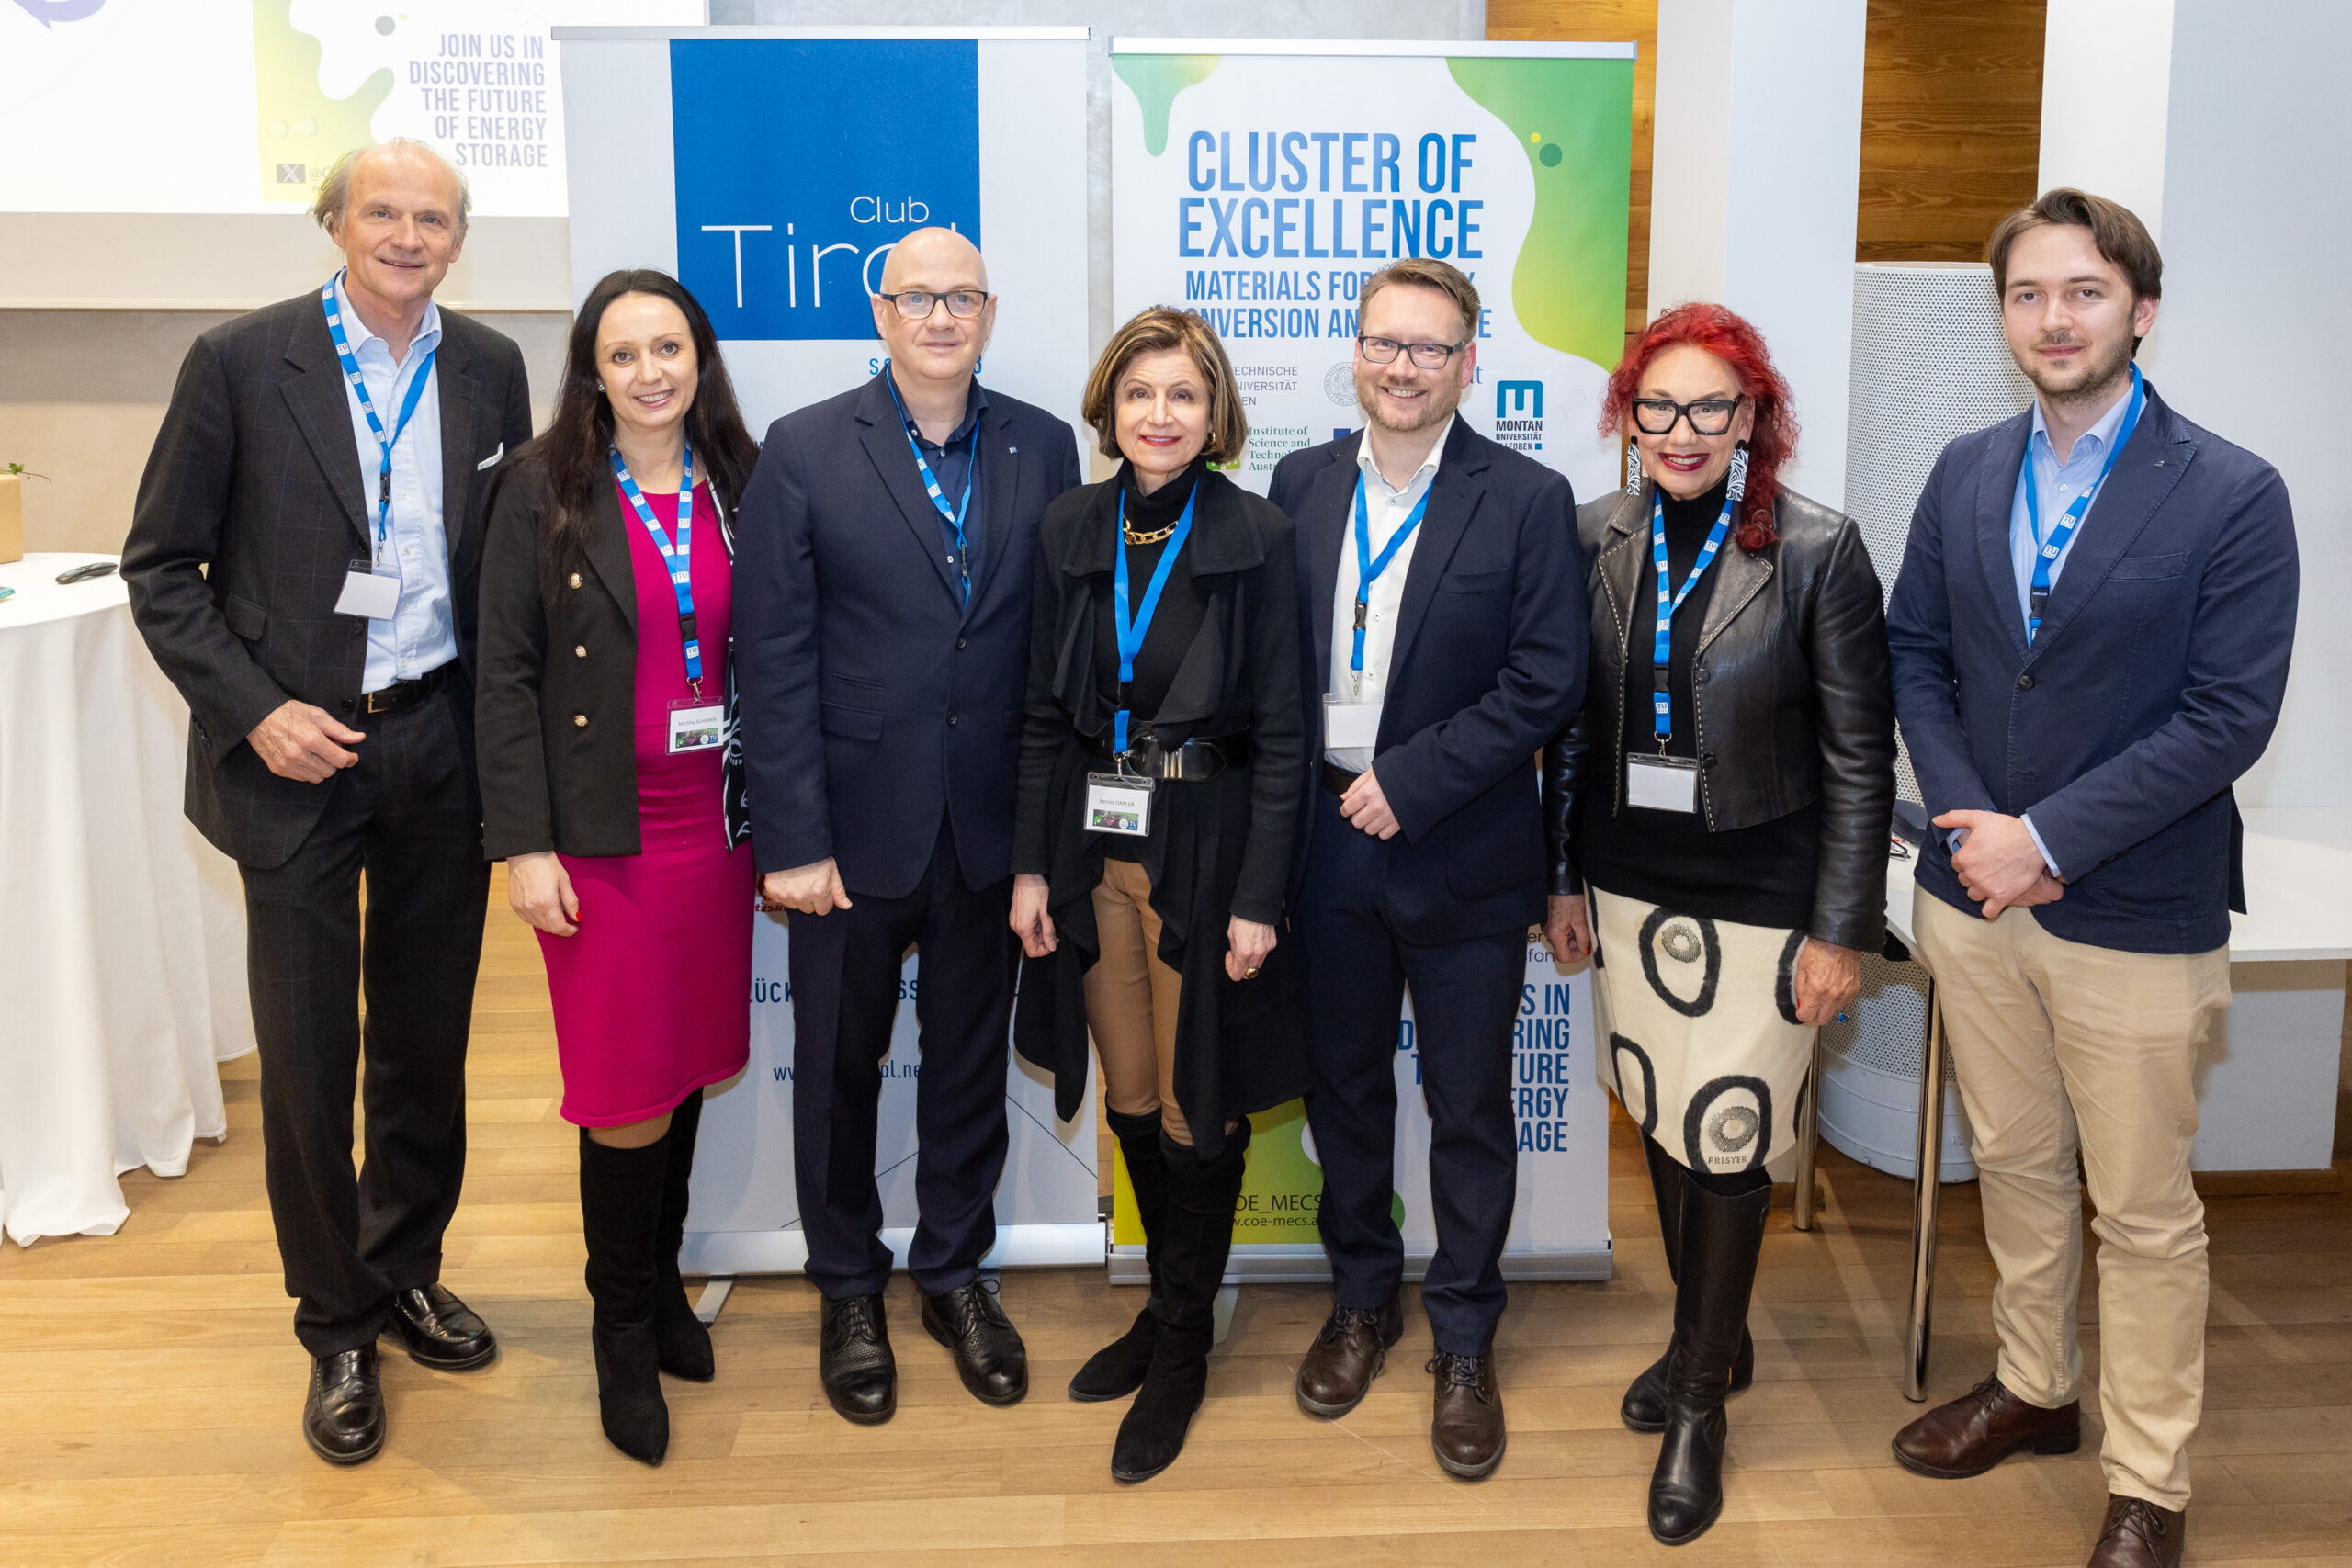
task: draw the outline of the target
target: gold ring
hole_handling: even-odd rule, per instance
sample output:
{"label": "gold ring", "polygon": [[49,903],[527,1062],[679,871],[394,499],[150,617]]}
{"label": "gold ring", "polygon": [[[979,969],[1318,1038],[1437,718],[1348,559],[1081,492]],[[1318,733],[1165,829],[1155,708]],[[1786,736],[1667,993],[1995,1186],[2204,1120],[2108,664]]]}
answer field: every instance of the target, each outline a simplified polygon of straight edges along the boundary
{"label": "gold ring", "polygon": [[1253,979],[1258,976],[1260,970],[1256,967],[1246,969],[1243,979]]}

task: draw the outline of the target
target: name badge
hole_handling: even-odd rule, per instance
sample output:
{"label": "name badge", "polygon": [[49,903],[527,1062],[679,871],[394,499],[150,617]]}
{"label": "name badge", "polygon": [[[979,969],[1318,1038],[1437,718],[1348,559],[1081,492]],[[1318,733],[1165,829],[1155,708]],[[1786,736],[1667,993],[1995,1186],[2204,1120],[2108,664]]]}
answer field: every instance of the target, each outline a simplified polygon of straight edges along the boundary
{"label": "name badge", "polygon": [[724,713],[723,705],[683,699],[671,704],[668,714],[668,752],[673,754],[717,749],[722,742]]}
{"label": "name badge", "polygon": [[1689,814],[1696,811],[1697,762],[1691,759],[1634,754],[1627,757],[1627,804],[1636,807]]}
{"label": "name badge", "polygon": [[1383,707],[1382,702],[1351,699],[1327,694],[1325,697],[1325,746],[1327,750],[1373,749],[1376,746]]}
{"label": "name badge", "polygon": [[393,618],[397,611],[401,581],[392,569],[379,570],[368,561],[357,561],[349,566],[339,598],[334,607],[334,613],[370,620]]}
{"label": "name badge", "polygon": [[1149,835],[1151,808],[1156,780],[1128,774],[1091,773],[1087,776],[1085,830],[1142,837]]}

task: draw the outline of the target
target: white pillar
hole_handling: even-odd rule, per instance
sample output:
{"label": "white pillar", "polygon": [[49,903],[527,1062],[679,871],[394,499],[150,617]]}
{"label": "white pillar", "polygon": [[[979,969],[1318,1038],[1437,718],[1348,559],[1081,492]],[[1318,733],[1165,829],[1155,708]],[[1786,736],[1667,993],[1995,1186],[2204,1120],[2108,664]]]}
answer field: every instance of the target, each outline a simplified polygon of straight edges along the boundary
{"label": "white pillar", "polygon": [[2175,0],[2047,0],[2038,190],[2073,185],[2131,207],[2161,243],[2170,70],[2174,43]]}
{"label": "white pillar", "polygon": [[1652,316],[1688,299],[1716,299],[1747,318],[1761,330],[1792,389],[1804,433],[1796,460],[1782,476],[1791,488],[1829,506],[1843,505],[1866,0],[1660,0],[1648,301]]}

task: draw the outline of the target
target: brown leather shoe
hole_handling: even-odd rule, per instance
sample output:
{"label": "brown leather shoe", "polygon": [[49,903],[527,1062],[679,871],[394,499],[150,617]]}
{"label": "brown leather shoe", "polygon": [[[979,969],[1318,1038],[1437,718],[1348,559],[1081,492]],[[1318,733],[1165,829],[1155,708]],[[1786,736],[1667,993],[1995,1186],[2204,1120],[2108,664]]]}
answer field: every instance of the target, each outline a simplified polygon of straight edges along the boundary
{"label": "brown leather shoe", "polygon": [[1335,1306],[1300,1365],[1295,1382],[1296,1403],[1309,1415],[1335,1419],[1351,1412],[1367,1393],[1371,1382],[1384,1369],[1386,1349],[1398,1342],[1404,1330],[1399,1295],[1396,1292],[1376,1311]]}
{"label": "brown leather shoe", "polygon": [[1426,1369],[1436,1375],[1430,1445],[1439,1462],[1448,1472],[1464,1479],[1480,1479],[1492,1472],[1502,1458],[1508,1435],[1491,1351],[1475,1358],[1441,1352],[1432,1357]]}
{"label": "brown leather shoe", "polygon": [[2088,1560],[2088,1568],[2179,1568],[2185,1546],[2185,1511],[2170,1511],[2142,1498],[2111,1495],[2100,1536]]}
{"label": "brown leather shoe", "polygon": [[2021,1448],[2041,1455],[2075,1452],[2080,1443],[2080,1401],[2052,1410],[2035,1406],[2017,1398],[1992,1374],[1962,1397],[1931,1410],[1902,1429],[1891,1443],[1897,1461],[1916,1473],[1937,1479],[1959,1479],[1982,1474]]}

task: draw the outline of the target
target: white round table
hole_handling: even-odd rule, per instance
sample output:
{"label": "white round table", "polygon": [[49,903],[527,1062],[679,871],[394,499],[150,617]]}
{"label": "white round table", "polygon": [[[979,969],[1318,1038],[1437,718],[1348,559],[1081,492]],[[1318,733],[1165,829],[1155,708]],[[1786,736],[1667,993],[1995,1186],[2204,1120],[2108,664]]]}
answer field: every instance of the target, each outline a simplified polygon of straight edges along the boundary
{"label": "white round table", "polygon": [[227,1127],[215,1063],[254,1048],[245,986],[243,903],[236,869],[187,824],[181,807],[188,712],[138,637],[119,576],[60,586],[56,575],[99,556],[35,553],[0,569],[0,1227],[21,1246],[45,1235],[112,1234],[129,1215],[117,1176],[142,1165],[163,1177],[184,1173],[194,1137],[224,1138]]}

